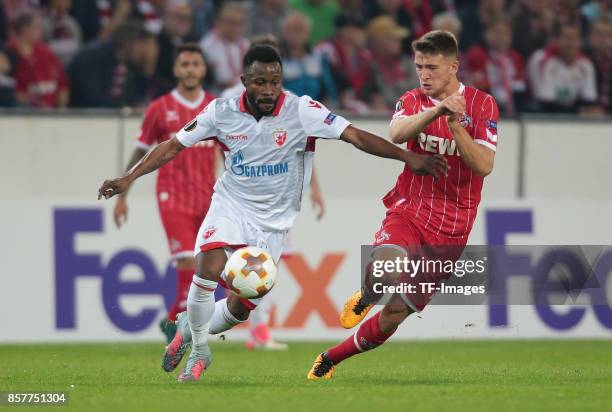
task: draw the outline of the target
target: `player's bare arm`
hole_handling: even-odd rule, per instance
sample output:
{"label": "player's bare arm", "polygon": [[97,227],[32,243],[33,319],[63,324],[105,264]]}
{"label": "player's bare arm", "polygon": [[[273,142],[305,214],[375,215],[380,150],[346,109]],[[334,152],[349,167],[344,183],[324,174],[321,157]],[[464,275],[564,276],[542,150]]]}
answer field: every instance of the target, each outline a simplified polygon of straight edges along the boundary
{"label": "player's bare arm", "polygon": [[414,138],[426,128],[431,123],[441,116],[452,113],[465,113],[465,98],[458,93],[454,93],[442,101],[439,105],[410,116],[400,116],[392,120],[390,127],[390,136],[393,143],[398,144],[405,143]]}
{"label": "player's bare arm", "polygon": [[436,178],[447,175],[448,167],[446,159],[440,155],[420,155],[400,148],[380,137],[352,126],[348,126],[341,135],[342,140],[351,143],[357,148],[367,153],[380,157],[396,159],[405,163],[409,166],[411,170],[418,174],[431,175]]}
{"label": "player's bare arm", "polygon": [[456,114],[447,115],[447,123],[452,133],[455,140],[462,159],[468,167],[474,171],[478,176],[486,176],[491,173],[493,168],[495,152],[487,147],[475,143],[472,138],[459,122],[459,116]]}
{"label": "player's bare arm", "polygon": [[[117,202],[115,206],[113,214],[115,223],[117,228],[119,228],[127,221],[128,209],[126,198],[127,197],[128,189],[118,197]],[[146,150],[140,148],[136,148],[133,152],[129,160],[128,164],[126,168],[126,173],[136,164],[146,155]]]}
{"label": "player's bare arm", "polygon": [[147,174],[160,168],[171,160],[181,151],[185,148],[175,136],[173,138],[160,144],[147,154],[128,172],[124,176],[111,180],[105,180],[99,190],[98,199],[104,198],[107,199],[126,191],[134,180],[143,175]]}

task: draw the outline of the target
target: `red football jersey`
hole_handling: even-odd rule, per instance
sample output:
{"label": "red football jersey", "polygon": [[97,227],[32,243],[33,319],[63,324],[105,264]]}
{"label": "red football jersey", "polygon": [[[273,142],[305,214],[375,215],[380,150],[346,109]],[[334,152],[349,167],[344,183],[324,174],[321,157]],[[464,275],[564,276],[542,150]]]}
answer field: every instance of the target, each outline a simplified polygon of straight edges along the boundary
{"label": "red football jersey", "polygon": [[[444,154],[450,166],[448,177],[442,177],[437,180],[430,176],[417,176],[406,166],[398,178],[395,186],[383,199],[385,206],[402,208],[414,216],[413,222],[422,228],[436,234],[451,237],[468,237],[475,219],[484,178],[477,175],[462,161],[444,115],[434,121],[418,136],[407,143],[408,149],[421,154]],[[472,87],[467,87],[461,84],[459,91],[465,96],[467,113],[460,120],[475,142],[495,151],[497,146],[497,123],[499,115],[497,105],[493,97]],[[420,89],[413,89],[402,96],[398,102],[394,118],[412,115],[435,106],[440,102],[423,94]]]}
{"label": "red football jersey", "polygon": [[[216,159],[216,141],[204,141],[179,153],[177,157],[162,167],[159,171],[157,179],[157,197],[160,209],[176,212],[199,215],[203,218],[209,207],[215,181]],[[142,123],[141,133],[137,141],[137,145],[146,150],[157,144],[170,139],[179,130],[203,110],[214,97],[204,91],[202,97],[195,102],[190,102],[184,98],[175,90],[162,96],[152,102],[148,107]]]}

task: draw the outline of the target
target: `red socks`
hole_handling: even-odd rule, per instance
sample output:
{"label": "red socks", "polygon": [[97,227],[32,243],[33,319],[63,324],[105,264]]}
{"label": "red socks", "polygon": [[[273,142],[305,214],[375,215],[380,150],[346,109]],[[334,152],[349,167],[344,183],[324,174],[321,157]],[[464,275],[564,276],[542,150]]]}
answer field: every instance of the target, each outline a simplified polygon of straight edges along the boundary
{"label": "red socks", "polygon": [[187,298],[191,282],[193,277],[194,269],[193,268],[189,269],[177,269],[177,292],[175,300],[168,312],[167,319],[171,321],[175,321],[178,314],[186,310]]}
{"label": "red socks", "polygon": [[380,330],[379,321],[381,312],[378,312],[360,326],[357,332],[336,346],[330,349],[326,352],[329,359],[335,364],[337,364],[353,355],[373,349],[383,344],[388,338],[392,336],[395,331],[388,333],[384,333]]}

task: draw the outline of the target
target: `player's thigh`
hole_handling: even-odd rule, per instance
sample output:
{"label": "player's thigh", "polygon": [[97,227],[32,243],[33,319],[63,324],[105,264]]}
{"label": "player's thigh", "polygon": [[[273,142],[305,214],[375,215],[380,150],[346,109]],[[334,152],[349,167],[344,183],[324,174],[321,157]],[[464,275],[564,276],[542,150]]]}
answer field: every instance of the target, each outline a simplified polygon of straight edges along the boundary
{"label": "player's thigh", "polygon": [[221,247],[199,252],[196,256],[195,263],[197,276],[204,279],[217,282],[221,279],[221,274],[227,261],[227,255],[225,249]]}

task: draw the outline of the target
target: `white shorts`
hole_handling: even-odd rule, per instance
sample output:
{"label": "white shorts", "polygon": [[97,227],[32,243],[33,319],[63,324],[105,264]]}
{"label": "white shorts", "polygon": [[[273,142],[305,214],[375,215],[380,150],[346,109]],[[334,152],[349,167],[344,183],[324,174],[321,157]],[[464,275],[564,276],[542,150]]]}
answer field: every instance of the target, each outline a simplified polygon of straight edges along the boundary
{"label": "white shorts", "polygon": [[[237,249],[247,246],[254,246],[267,250],[277,264],[282,254],[288,231],[278,232],[266,231],[261,229],[250,222],[227,201],[215,196],[212,201],[208,212],[200,227],[195,244],[194,255],[212,249],[223,248],[228,257]],[[262,298],[257,299],[244,299],[246,306],[253,310]],[[224,286],[225,281],[223,273],[220,284]],[[250,306],[246,301],[251,302]]]}

